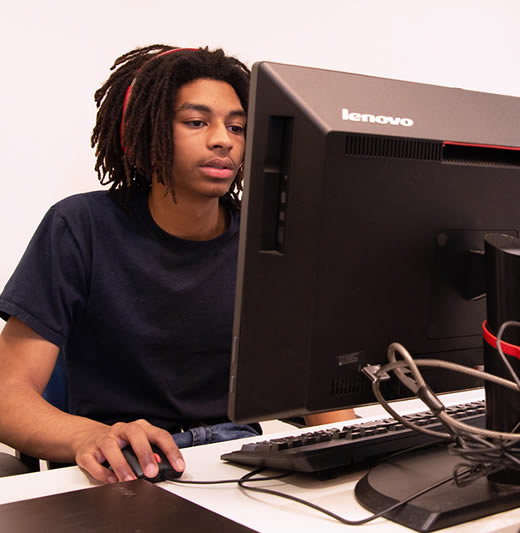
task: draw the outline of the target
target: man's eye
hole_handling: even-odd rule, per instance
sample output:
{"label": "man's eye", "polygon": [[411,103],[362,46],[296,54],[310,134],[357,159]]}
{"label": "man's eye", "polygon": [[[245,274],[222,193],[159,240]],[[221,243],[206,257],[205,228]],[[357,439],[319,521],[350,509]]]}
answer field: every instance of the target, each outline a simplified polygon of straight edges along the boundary
{"label": "man's eye", "polygon": [[239,125],[231,125],[227,127],[232,133],[239,134],[243,133],[245,128],[243,126]]}
{"label": "man's eye", "polygon": [[186,122],[187,125],[192,127],[195,128],[200,128],[205,125],[204,121],[200,120],[191,120]]}

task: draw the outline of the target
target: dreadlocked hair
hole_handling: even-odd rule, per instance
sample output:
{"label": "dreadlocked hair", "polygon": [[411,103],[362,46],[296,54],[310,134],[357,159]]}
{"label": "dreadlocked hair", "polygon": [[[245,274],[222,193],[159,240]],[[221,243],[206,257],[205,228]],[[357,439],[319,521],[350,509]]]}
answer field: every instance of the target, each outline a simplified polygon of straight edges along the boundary
{"label": "dreadlocked hair", "polygon": [[[205,78],[228,82],[234,89],[243,107],[247,113],[250,74],[249,69],[239,60],[228,56],[220,49],[209,51],[207,47],[191,50],[157,44],[128,52],[117,59],[111,68],[113,72],[105,83],[95,92],[95,101],[98,108],[97,117],[91,140],[96,156],[95,170],[102,185],[110,184],[110,188],[124,204],[132,191],[150,189],[153,173],[165,186],[175,200],[173,168],[174,148],[172,125],[177,92],[183,85],[199,78]],[[224,198],[237,208],[240,204],[239,195],[242,190],[243,172],[239,171]],[[132,84],[131,93],[124,110],[125,97]],[[174,53],[164,52],[179,50]]]}

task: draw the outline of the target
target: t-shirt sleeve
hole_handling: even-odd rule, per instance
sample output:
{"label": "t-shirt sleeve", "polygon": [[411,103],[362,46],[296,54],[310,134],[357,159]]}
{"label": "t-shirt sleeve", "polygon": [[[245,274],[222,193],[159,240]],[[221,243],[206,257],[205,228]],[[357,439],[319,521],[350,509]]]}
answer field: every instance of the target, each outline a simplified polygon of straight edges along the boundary
{"label": "t-shirt sleeve", "polygon": [[55,205],[48,211],[31,240],[19,263],[0,296],[0,317],[7,320],[11,315],[22,321],[47,340],[61,348],[71,329],[75,320],[83,308],[88,294],[88,258],[86,253],[89,248],[87,232],[74,231],[73,226]]}

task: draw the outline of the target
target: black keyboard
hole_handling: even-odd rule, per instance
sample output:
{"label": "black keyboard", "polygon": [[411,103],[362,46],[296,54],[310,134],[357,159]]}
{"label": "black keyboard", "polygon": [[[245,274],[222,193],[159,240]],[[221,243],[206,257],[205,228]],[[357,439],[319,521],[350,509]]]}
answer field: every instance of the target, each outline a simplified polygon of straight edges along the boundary
{"label": "black keyboard", "polygon": [[[391,418],[350,425],[340,428],[326,429],[258,442],[243,444],[241,449],[221,456],[221,460],[258,467],[262,466],[280,470],[324,474],[352,467],[365,465],[394,453],[420,446],[435,444],[443,440],[413,430]],[[483,428],[485,424],[485,401],[476,401],[445,408],[448,414],[470,425]],[[446,432],[445,427],[430,411],[405,415],[404,417],[417,425],[430,429]]]}

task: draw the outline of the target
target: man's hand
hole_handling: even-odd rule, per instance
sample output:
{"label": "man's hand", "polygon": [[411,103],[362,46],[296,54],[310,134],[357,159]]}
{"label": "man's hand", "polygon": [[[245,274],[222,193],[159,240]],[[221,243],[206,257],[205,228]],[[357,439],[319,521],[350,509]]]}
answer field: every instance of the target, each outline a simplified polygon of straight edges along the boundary
{"label": "man's hand", "polygon": [[[129,444],[132,448],[145,474],[151,478],[158,474],[158,467],[152,451],[150,443],[156,444],[163,450],[172,466],[178,471],[184,471],[185,464],[181,454],[171,436],[167,431],[152,425],[145,420],[139,420],[129,423],[117,423],[111,426],[102,426],[91,432],[80,432],[74,444],[76,463],[96,479],[108,483],[137,479],[120,450]],[[111,470],[102,464],[106,461],[111,465]]]}

